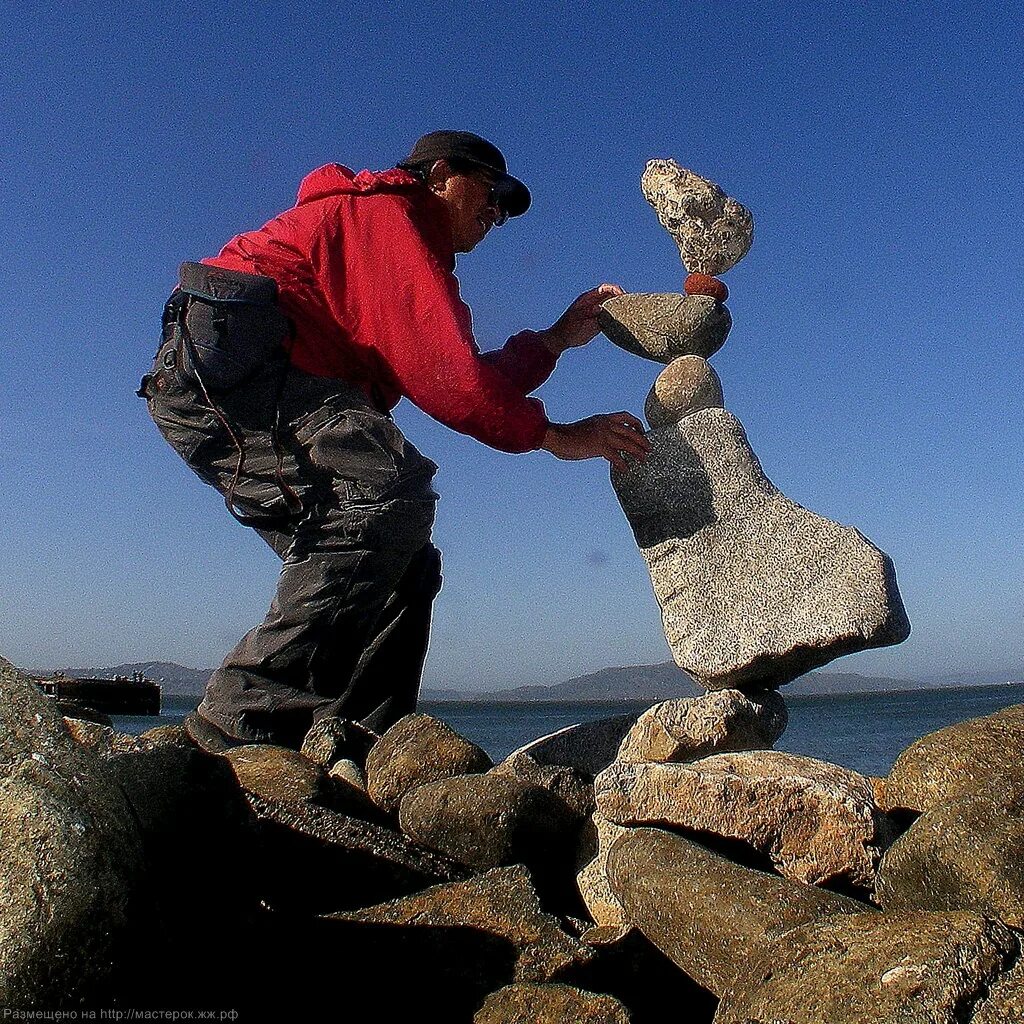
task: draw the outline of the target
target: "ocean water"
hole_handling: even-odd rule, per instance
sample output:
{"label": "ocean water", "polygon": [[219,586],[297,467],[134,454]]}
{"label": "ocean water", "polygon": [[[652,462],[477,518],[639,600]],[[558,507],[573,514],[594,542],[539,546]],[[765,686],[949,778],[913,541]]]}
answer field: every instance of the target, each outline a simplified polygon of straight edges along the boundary
{"label": "ocean water", "polygon": [[[775,748],[839,764],[869,775],[887,775],[898,753],[919,737],[953,723],[991,713],[1004,707],[1024,702],[1024,684],[1018,683],[997,686],[824,696],[797,696],[788,698],[789,727]],[[446,720],[457,732],[483,747],[495,761],[533,739],[572,724],[626,713],[639,714],[652,704],[648,700],[589,703],[532,703],[424,702],[419,709]],[[114,724],[119,730],[137,734],[158,725],[180,722],[198,703],[200,697],[164,697],[162,715],[155,717],[113,716]]]}

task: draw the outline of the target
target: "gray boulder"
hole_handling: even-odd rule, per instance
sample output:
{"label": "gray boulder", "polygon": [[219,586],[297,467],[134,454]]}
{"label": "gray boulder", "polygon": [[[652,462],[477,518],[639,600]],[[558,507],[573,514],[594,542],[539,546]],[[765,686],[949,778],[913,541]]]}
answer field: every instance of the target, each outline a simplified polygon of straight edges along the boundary
{"label": "gray boulder", "polygon": [[966,796],[989,792],[996,798],[1009,800],[1024,795],[1024,765],[1019,754],[1024,747],[1024,705],[1013,705],[992,714],[955,724],[922,737],[899,755],[888,777],[885,790],[887,808],[925,811],[937,805]]}
{"label": "gray boulder", "polygon": [[514,751],[506,760],[510,761],[521,755],[527,755],[539,765],[558,765],[572,767],[592,778],[614,760],[621,742],[636,721],[636,716],[626,714],[573,725],[536,739]]}
{"label": "gray boulder", "polygon": [[723,409],[706,409],[647,434],[652,446],[648,457],[623,474],[612,473],[612,482],[649,570],[662,613],[665,633],[677,664],[709,689],[775,687],[847,653],[902,642],[910,631],[891,560],[855,530],[815,515],[781,494],[765,476],[737,419]]}
{"label": "gray boulder", "polygon": [[709,296],[674,293],[628,293],[605,301],[598,310],[598,322],[602,332],[615,344],[633,355],[670,365],[678,357],[695,356],[706,359],[713,355],[724,345],[732,325],[731,313],[724,304]]}
{"label": "gray boulder", "polygon": [[665,701],[649,709],[639,717],[621,744],[616,760],[620,762],[689,762],[720,752],[770,748],[782,736],[788,722],[788,713],[782,697],[773,690],[745,693],[735,690],[717,690],[692,698],[681,698]]}
{"label": "gray boulder", "polygon": [[724,994],[714,1024],[742,1024],[780,1021],[796,1024],[962,1024],[974,1006],[1019,955],[1019,942],[1005,925],[971,914],[883,914],[869,913],[815,922],[796,928],[757,951],[738,967],[733,983]]}
{"label": "gray boulder", "polygon": [[138,911],[136,899],[143,863],[142,842],[127,799],[108,768],[96,754],[75,742],[67,731],[57,705],[11,664],[0,658],[0,857],[0,1007],[67,1008],[94,1001],[112,1006],[122,956],[128,952]]}
{"label": "gray boulder", "polygon": [[670,159],[657,159],[647,163],[641,179],[641,190],[657,214],[659,221],[678,245],[682,262],[689,271],[719,276],[738,263],[749,250],[753,240],[753,218],[749,210],[724,193],[718,185],[682,167]]}
{"label": "gray boulder", "polygon": [[473,1024],[577,1024],[629,1024],[631,1018],[625,1006],[613,997],[585,991],[570,985],[529,983],[522,982],[507,986],[489,995],[473,1018]]}
{"label": "gray boulder", "polygon": [[782,875],[797,882],[871,892],[880,855],[890,839],[887,817],[877,809],[869,780],[854,771],[812,759],[775,750],[716,754],[690,764],[613,764],[595,780],[598,810],[616,825],[661,825],[730,841],[739,841],[768,861]]}
{"label": "gray boulder", "polygon": [[711,364],[699,356],[689,355],[674,359],[657,378],[645,402],[644,413],[650,427],[655,428],[671,424],[694,412],[707,408],[722,408],[724,403],[721,381]]}
{"label": "gray boulder", "polygon": [[369,794],[376,804],[388,813],[396,812],[403,796],[415,787],[438,780],[466,774],[485,772],[493,766],[493,761],[481,748],[460,736],[444,722],[425,714],[411,714],[404,717],[387,730],[371,750],[366,762],[367,785]]}
{"label": "gray boulder", "polygon": [[862,913],[866,907],[859,901],[736,864],[687,839],[657,829],[630,829],[610,847],[607,870],[613,892],[624,908],[626,920],[639,930],[683,971],[709,991],[721,997],[750,958],[770,940],[795,927],[833,915]]}
{"label": "gray boulder", "polygon": [[999,919],[1016,928],[1024,928],[1024,818],[1021,806],[983,796],[967,796],[924,813],[889,849],[880,864],[876,894],[878,900],[887,911],[930,910],[969,910]]}

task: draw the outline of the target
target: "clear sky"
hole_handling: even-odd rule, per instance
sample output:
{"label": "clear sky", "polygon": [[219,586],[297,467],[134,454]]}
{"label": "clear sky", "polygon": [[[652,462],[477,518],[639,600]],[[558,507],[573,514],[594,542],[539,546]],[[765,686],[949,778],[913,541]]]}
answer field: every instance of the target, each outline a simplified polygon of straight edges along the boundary
{"label": "clear sky", "polygon": [[[155,658],[211,667],[265,611],[276,583],[276,559],[167,448],[133,392],[155,351],[160,312],[180,261],[213,255],[233,233],[256,227],[292,203],[302,175],[328,161],[378,169],[393,165],[421,133],[441,127],[475,130],[496,142],[535,194],[532,211],[489,236],[457,269],[482,348],[494,347],[519,328],[548,326],[574,295],[606,279],[636,292],[681,290],[679,254],[638,190],[645,161],[666,156],[716,181],[754,212],[757,238],[749,256],[726,276],[735,328],[715,361],[727,398],[772,481],[800,504],[857,528],[893,557],[915,633],[903,647],[844,658],[836,669],[909,677],[994,668],[1024,660],[1021,207],[1022,22],[1013,5],[696,3],[466,5],[450,3],[121,4],[3,4],[0,311],[0,653],[23,666],[100,665]],[[395,417],[413,441],[440,465],[437,540],[446,560],[425,684],[480,689],[559,680],[611,665],[669,660],[649,579],[600,462],[561,463],[546,453],[505,456],[440,426],[403,401]],[[565,357],[539,393],[554,421],[627,408],[638,414],[658,369],[599,339]]]}

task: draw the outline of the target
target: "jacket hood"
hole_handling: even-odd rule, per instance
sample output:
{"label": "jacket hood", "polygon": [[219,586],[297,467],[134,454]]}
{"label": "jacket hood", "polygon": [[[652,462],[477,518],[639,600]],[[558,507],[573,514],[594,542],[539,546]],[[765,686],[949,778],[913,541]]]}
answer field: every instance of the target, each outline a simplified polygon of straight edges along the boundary
{"label": "jacket hood", "polygon": [[302,204],[336,195],[351,194],[365,194],[403,190],[420,183],[413,175],[406,171],[394,168],[379,172],[364,170],[356,173],[344,165],[333,163],[318,168],[307,175],[302,181],[298,190],[297,203]]}

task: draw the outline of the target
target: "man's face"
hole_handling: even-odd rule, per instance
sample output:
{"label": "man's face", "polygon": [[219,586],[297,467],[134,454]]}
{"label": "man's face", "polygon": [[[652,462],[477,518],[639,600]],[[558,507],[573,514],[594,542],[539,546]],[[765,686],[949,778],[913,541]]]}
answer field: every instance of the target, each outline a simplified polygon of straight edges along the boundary
{"label": "man's face", "polygon": [[465,172],[454,172],[447,168],[445,161],[439,161],[432,176],[437,179],[431,185],[433,191],[447,203],[451,215],[454,251],[458,253],[469,252],[482,240],[500,217],[499,205],[492,199],[492,177],[484,170]]}

